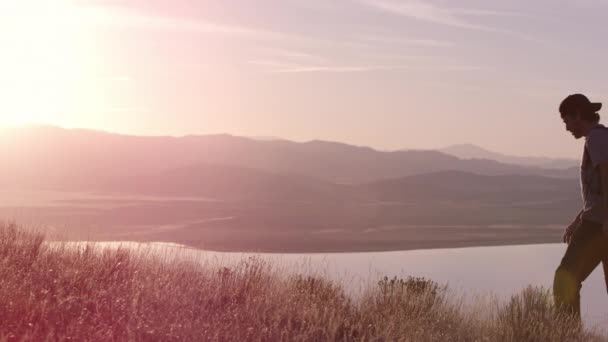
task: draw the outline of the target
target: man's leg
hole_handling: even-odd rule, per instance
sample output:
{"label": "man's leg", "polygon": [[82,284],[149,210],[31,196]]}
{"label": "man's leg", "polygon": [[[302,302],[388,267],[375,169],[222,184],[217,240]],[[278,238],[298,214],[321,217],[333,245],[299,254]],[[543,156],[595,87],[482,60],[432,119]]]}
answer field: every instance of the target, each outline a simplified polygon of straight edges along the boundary
{"label": "man's leg", "polygon": [[607,293],[608,291],[608,255],[606,256],[605,256],[603,260],[602,260],[604,272],[604,274],[606,285]]}
{"label": "man's leg", "polygon": [[582,283],[597,266],[606,256],[608,249],[608,239],[602,234],[602,225],[587,221],[583,221],[580,227],[576,230],[561,262],[555,273],[553,289],[555,303],[557,307],[580,318],[580,291]]}

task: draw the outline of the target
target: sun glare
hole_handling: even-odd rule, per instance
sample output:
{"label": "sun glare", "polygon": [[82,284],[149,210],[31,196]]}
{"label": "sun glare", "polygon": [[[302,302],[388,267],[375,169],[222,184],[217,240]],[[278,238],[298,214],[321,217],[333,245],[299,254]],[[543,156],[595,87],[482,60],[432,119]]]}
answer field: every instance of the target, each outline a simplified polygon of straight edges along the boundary
{"label": "sun glare", "polygon": [[8,125],[34,123],[50,123],[61,124],[63,114],[76,109],[76,105],[86,97],[82,92],[82,82],[95,73],[90,59],[92,52],[87,47],[86,30],[77,26],[78,14],[76,5],[63,1],[0,0],[0,124]]}

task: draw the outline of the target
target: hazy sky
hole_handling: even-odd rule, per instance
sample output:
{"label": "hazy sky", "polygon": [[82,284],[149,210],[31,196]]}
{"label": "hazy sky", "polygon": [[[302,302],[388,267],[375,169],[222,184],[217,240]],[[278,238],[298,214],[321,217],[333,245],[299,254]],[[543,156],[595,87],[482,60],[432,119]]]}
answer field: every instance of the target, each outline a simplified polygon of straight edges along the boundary
{"label": "hazy sky", "polygon": [[70,127],[84,127],[124,133],[176,135],[222,133],[251,136],[277,136],[298,141],[321,139],[371,146],[379,149],[434,148],[457,143],[473,143],[509,154],[579,157],[582,145],[566,133],[556,108],[563,97],[574,92],[585,92],[593,100],[606,102],[608,115],[608,59],[607,30],[608,0],[530,1],[268,0],[140,0],[134,1],[0,0],[0,124],[40,122]]}

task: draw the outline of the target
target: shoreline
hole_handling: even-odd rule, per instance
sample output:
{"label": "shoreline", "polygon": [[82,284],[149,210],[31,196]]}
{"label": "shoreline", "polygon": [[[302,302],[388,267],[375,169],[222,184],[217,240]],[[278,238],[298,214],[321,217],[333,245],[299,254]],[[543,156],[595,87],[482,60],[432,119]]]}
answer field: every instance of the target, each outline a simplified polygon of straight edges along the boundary
{"label": "shoreline", "polygon": [[525,246],[536,245],[551,245],[566,244],[561,241],[515,241],[511,240],[507,241],[492,241],[484,243],[477,241],[458,243],[443,243],[435,241],[423,246],[404,245],[401,247],[387,249],[370,247],[365,249],[360,248],[340,249],[334,249],[330,248],[322,249],[301,249],[297,250],[273,249],[243,249],[208,247],[179,243],[172,241],[142,240],[115,240],[109,239],[91,240],[49,239],[48,242],[57,243],[65,242],[70,243],[77,243],[81,242],[86,243],[119,244],[123,243],[128,244],[148,244],[157,245],[163,248],[185,249],[208,252],[221,253],[237,253],[268,254],[344,254],[375,253],[434,250],[453,249],[467,249],[480,248],[503,247]]}

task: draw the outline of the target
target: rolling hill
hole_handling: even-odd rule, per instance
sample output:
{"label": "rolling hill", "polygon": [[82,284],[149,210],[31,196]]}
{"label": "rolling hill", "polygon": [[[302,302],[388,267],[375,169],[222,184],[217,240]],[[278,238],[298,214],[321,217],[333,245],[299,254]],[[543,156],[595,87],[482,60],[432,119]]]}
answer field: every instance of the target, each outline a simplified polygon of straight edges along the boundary
{"label": "rolling hill", "polygon": [[84,130],[72,130],[43,126],[29,126],[10,130],[0,135],[0,159],[4,162],[0,171],[0,186],[77,190],[98,189],[101,185],[116,179],[131,178],[135,175],[156,173],[203,164],[231,165],[278,174],[297,175],[340,184],[355,184],[448,170],[476,173],[482,175],[538,175],[550,177],[574,178],[578,176],[578,169],[549,169],[506,164],[491,160],[478,159],[466,160],[435,151],[406,151],[384,152],[370,148],[325,141],[314,141],[299,143],[284,140],[274,141],[262,141],[227,135],[171,137],[131,136]]}

